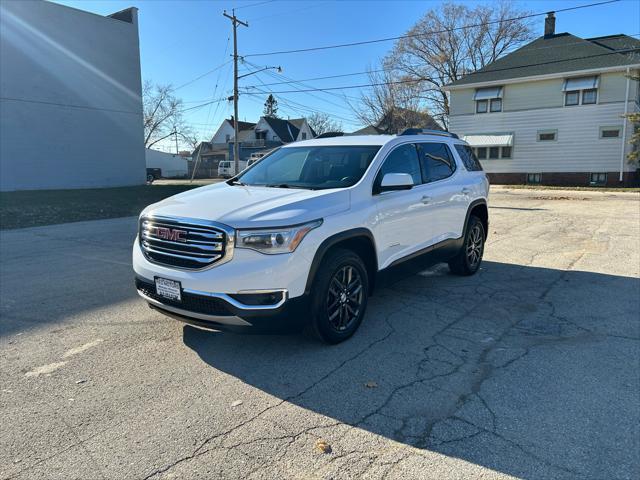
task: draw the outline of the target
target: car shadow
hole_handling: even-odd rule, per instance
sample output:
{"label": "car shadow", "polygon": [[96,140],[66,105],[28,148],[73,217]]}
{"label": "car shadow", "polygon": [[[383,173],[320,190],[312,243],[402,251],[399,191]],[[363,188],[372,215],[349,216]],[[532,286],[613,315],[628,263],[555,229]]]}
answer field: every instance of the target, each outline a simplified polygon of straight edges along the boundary
{"label": "car shadow", "polygon": [[371,300],[365,321],[353,338],[339,345],[327,346],[301,335],[241,335],[203,331],[190,326],[183,327],[184,344],[197,353],[205,363],[271,395],[313,412],[411,446],[455,457],[510,475],[528,478],[568,476],[624,477],[639,466],[632,451],[638,423],[638,320],[640,284],[639,279],[588,272],[558,270],[484,261],[481,271],[473,277],[450,276],[445,265],[427,269],[418,260],[388,272]]}

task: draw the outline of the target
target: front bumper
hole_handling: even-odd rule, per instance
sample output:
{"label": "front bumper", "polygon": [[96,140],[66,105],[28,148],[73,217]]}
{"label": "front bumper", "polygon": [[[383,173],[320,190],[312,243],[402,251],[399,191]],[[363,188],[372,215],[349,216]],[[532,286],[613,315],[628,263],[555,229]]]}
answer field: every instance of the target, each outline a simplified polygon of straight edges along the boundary
{"label": "front bumper", "polygon": [[153,281],[137,276],[135,281],[138,294],[147,301],[150,307],[175,319],[201,327],[212,329],[242,329],[246,327],[269,327],[276,328],[296,321],[300,314],[300,307],[303,303],[303,298],[289,299],[287,290],[283,289],[264,291],[257,291],[236,295],[199,291],[186,288],[182,288],[182,301],[178,302],[161,297],[155,293],[155,285]]}

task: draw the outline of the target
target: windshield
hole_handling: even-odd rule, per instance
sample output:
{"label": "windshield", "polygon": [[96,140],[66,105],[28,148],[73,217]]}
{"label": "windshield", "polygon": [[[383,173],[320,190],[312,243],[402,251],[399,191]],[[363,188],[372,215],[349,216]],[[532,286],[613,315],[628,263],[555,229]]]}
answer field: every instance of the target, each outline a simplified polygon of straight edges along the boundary
{"label": "windshield", "polygon": [[371,146],[319,146],[282,148],[264,157],[236,179],[236,184],[291,188],[324,189],[349,187],[358,182],[380,148],[379,144]]}

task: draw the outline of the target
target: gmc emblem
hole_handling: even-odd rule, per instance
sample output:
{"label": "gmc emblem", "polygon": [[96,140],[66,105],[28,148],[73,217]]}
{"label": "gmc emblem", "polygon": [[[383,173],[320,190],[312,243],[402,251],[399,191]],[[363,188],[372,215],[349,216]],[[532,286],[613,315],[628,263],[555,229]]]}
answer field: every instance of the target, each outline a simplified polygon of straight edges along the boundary
{"label": "gmc emblem", "polygon": [[152,234],[161,239],[178,242],[186,243],[187,239],[186,236],[188,232],[184,230],[168,228],[166,227],[152,227]]}

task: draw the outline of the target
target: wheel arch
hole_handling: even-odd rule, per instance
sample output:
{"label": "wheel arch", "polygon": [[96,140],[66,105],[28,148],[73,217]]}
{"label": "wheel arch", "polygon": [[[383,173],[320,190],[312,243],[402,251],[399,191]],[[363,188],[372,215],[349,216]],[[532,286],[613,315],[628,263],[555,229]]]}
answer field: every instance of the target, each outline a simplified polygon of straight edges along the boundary
{"label": "wheel arch", "polygon": [[488,235],[489,231],[488,229],[489,225],[488,207],[485,199],[477,199],[471,203],[467,211],[465,221],[464,233],[462,239],[466,238],[466,234],[469,222],[470,216],[476,216],[482,221],[485,232],[485,240]]}
{"label": "wheel arch", "polygon": [[377,253],[374,236],[371,231],[366,228],[356,228],[340,232],[329,237],[324,240],[317,249],[312,262],[305,288],[305,294],[309,294],[319,268],[325,256],[332,250],[338,248],[343,248],[351,250],[358,254],[365,264],[369,278],[369,295],[373,292],[375,280],[378,269]]}

